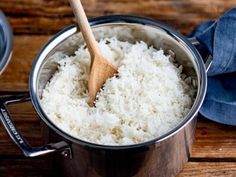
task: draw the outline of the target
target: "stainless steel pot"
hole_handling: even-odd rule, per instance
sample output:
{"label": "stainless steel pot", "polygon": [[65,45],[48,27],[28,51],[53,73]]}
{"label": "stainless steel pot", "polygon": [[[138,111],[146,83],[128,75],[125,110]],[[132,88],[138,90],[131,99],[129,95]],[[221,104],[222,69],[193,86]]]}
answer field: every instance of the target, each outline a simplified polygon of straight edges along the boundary
{"label": "stainless steel pot", "polygon": [[[61,170],[60,174],[70,177],[83,177],[87,176],[98,177],[127,177],[131,176],[146,177],[169,177],[174,176],[180,172],[190,156],[191,148],[193,143],[196,124],[196,116],[201,106],[205,96],[207,83],[206,67],[205,66],[206,62],[208,67],[211,62],[210,54],[206,57],[207,61],[203,62],[202,58],[196,49],[194,45],[200,44],[194,39],[189,40],[171,28],[157,21],[141,17],[131,16],[108,16],[100,17],[90,20],[93,31],[97,39],[116,35],[118,39],[133,42],[142,40],[157,48],[162,48],[166,53],[170,50],[175,53],[177,61],[184,66],[184,72],[194,80],[196,81],[197,93],[195,101],[190,111],[182,121],[173,129],[161,136],[144,143],[124,146],[110,146],[94,144],[80,140],[66,133],[53,124],[44,112],[39,102],[44,86],[56,70],[57,65],[54,60],[54,56],[62,53],[72,55],[74,50],[84,41],[76,26],[71,26],[63,30],[56,35],[45,45],[36,58],[32,68],[29,84],[30,95],[26,93],[1,97],[0,102],[0,118],[8,133],[13,140],[19,147],[26,156],[31,157],[42,155],[57,151],[61,151],[62,156],[56,154],[54,158],[56,167]],[[41,147],[31,147],[17,130],[13,123],[5,106],[10,103],[18,102],[31,100],[36,110],[39,115],[49,128],[49,142],[53,142],[58,141],[58,143],[49,144]]]}

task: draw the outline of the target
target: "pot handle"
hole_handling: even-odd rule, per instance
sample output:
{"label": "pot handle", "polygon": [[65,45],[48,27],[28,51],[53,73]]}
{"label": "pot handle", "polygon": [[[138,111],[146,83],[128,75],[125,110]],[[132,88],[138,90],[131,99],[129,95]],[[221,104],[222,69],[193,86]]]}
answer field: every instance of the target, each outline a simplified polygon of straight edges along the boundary
{"label": "pot handle", "polygon": [[[208,51],[206,53],[203,57],[202,53],[201,55],[205,64],[206,71],[208,71],[212,63],[212,54],[205,48],[204,49]],[[192,45],[194,45],[197,50],[199,51],[198,48],[198,46],[202,45],[201,44],[199,40],[195,37],[191,37],[193,38],[188,38],[188,39]]]}
{"label": "pot handle", "polygon": [[57,143],[49,144],[39,147],[31,147],[27,142],[22,136],[15,126],[8,111],[6,107],[8,104],[22,102],[29,101],[30,97],[29,93],[25,92],[22,92],[17,94],[0,96],[0,119],[6,130],[8,134],[15,143],[21,150],[26,157],[34,157],[43,155],[58,151],[60,151],[64,157],[71,158],[71,150],[70,146],[67,142],[63,141]]}

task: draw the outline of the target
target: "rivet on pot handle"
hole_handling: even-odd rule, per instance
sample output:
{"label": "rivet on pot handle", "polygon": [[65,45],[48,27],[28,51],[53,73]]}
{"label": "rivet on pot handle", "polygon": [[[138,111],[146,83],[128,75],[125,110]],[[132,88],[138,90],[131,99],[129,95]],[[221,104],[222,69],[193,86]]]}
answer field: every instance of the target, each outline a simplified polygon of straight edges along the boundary
{"label": "rivet on pot handle", "polygon": [[44,146],[38,147],[31,147],[27,142],[22,136],[15,126],[8,111],[7,110],[6,106],[9,104],[13,103],[29,101],[30,99],[29,93],[24,92],[13,95],[0,96],[0,118],[2,123],[7,131],[7,132],[11,138],[21,150],[27,158],[28,157],[34,157],[43,155],[58,151],[62,152],[62,154],[66,157],[72,158],[71,157],[71,149],[68,143],[64,141],[58,142],[59,143],[48,144]]}
{"label": "rivet on pot handle", "polygon": [[[205,64],[206,70],[207,71],[208,71],[212,63],[212,55],[209,51],[207,55],[207,56],[204,57],[203,60]],[[202,44],[196,39],[198,38],[193,37],[192,38],[188,38],[188,39],[191,43],[192,44],[196,47],[197,46]]]}

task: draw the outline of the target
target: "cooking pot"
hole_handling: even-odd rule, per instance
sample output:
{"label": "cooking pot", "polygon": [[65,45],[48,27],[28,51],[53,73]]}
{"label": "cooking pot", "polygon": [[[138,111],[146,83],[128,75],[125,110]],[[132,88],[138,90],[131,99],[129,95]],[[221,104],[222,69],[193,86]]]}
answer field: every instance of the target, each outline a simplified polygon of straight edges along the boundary
{"label": "cooking pot", "polygon": [[[13,140],[27,157],[33,157],[55,152],[59,151],[62,155],[54,153],[54,164],[63,176],[74,177],[128,177],[132,176],[141,177],[169,177],[177,175],[182,169],[187,160],[190,155],[195,133],[196,125],[196,116],[201,106],[205,96],[207,84],[207,70],[211,62],[211,55],[201,56],[195,47],[199,42],[194,38],[188,39],[170,27],[160,22],[142,17],[117,15],[115,16],[107,16],[95,18],[89,21],[97,40],[106,37],[116,36],[119,40],[123,40],[133,42],[142,40],[156,48],[162,48],[167,53],[174,55],[176,61],[184,67],[184,73],[191,78],[193,85],[197,89],[196,98],[190,111],[180,123],[176,127],[165,134],[143,143],[130,145],[114,146],[96,144],[78,139],[68,134],[52,123],[45,113],[40,103],[40,98],[45,85],[57,69],[57,65],[55,61],[55,56],[63,54],[72,55],[79,45],[83,43],[83,39],[81,34],[76,26],[72,26],[68,27],[57,34],[45,45],[36,58],[32,66],[29,83],[29,93],[21,93],[14,95],[8,95],[0,97],[0,118],[8,133]],[[48,128],[48,138],[49,144],[39,147],[31,147],[13,124],[11,117],[6,109],[6,105],[12,103],[21,102],[23,101],[31,101],[37,112]]]}

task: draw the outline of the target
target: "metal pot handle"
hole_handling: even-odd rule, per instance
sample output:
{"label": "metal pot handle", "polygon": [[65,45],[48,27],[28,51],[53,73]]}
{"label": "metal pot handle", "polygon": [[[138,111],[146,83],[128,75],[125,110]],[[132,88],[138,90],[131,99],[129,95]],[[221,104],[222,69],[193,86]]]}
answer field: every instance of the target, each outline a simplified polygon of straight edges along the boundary
{"label": "metal pot handle", "polygon": [[44,146],[38,147],[31,147],[27,142],[22,136],[15,126],[8,111],[6,107],[8,104],[22,102],[29,101],[30,97],[29,93],[24,92],[16,94],[0,96],[0,117],[1,121],[10,137],[21,150],[26,157],[34,157],[43,155],[58,151],[61,151],[62,155],[66,157],[71,158],[71,149],[68,143],[64,141],[58,142],[59,143],[48,144]]}
{"label": "metal pot handle", "polygon": [[[212,63],[212,54],[208,51],[206,56],[202,56],[203,60],[205,64],[206,71],[208,71]],[[188,39],[191,43],[193,45],[196,47],[202,44],[200,42],[196,37],[191,37],[193,38],[188,38]]]}

